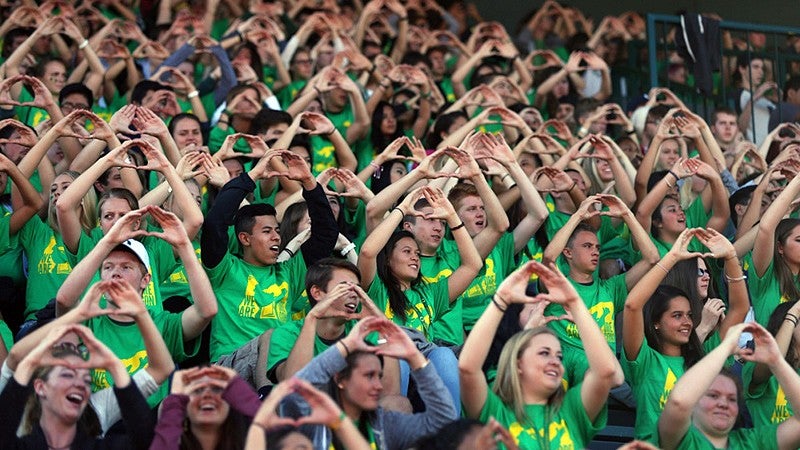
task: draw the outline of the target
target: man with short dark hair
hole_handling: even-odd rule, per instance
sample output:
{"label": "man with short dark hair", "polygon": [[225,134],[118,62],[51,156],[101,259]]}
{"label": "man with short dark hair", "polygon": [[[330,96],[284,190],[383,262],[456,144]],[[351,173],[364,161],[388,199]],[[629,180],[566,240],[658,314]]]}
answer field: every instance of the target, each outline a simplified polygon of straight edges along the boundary
{"label": "man with short dark hair", "polygon": [[[301,297],[307,266],[331,254],[338,237],[338,228],[323,190],[300,157],[288,151],[270,151],[251,170],[228,182],[221,190],[204,223],[201,241],[203,263],[219,300],[219,312],[212,328],[210,345],[211,361],[218,361],[223,355],[230,355],[223,361],[243,373],[252,372],[256,361],[258,336],[268,329],[276,327],[294,318],[302,317],[306,302]],[[274,175],[270,168],[270,159],[281,158],[288,170],[280,175],[301,183],[311,222],[311,236],[302,246],[302,258],[294,257],[285,262],[277,263],[281,247],[278,223],[273,206],[265,204],[239,206],[247,195],[255,189],[255,182]],[[236,235],[242,250],[240,258],[228,251],[228,228],[234,224]],[[246,368],[238,367],[238,361],[244,361]]]}
{"label": "man with short dark hair", "polygon": [[363,313],[383,317],[382,312],[376,308],[367,295],[360,287],[361,276],[357,267],[349,261],[333,258],[325,258],[315,263],[308,268],[305,281],[306,291],[311,309],[304,319],[291,321],[275,329],[270,339],[269,354],[267,365],[267,375],[271,381],[277,383],[291,377],[317,355],[349,333],[354,323],[353,319],[359,317],[357,311],[360,305]]}

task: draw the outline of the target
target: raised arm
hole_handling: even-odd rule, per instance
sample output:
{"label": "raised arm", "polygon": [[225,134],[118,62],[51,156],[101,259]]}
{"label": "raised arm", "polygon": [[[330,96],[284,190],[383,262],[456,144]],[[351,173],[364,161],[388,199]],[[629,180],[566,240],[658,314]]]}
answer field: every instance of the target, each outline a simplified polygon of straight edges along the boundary
{"label": "raised arm", "polygon": [[399,205],[391,210],[387,216],[368,234],[361,248],[358,259],[358,265],[361,275],[361,284],[364,289],[367,290],[375,278],[377,271],[376,259],[378,254],[386,244],[405,216],[414,213],[413,206],[418,199],[422,197],[422,187],[407,195]]}
{"label": "raised arm", "polygon": [[696,233],[696,229],[686,229],[681,233],[670,251],[631,288],[625,303],[623,318],[623,346],[626,358],[631,362],[636,359],[644,342],[645,335],[644,333],[645,327],[643,313],[644,306],[658,287],[667,274],[678,261],[699,256],[698,254],[689,253],[687,249],[690,241]]}
{"label": "raised arm", "polygon": [[535,272],[534,262],[529,262],[510,275],[499,285],[490,305],[488,305],[468,336],[459,357],[459,375],[462,405],[466,416],[473,419],[478,418],[487,398],[489,388],[482,367],[489,352],[491,343],[508,305],[512,303],[527,303],[536,301],[536,299],[525,295],[527,285],[531,277]]}
{"label": "raised arm", "polygon": [[663,448],[668,450],[675,449],[691,427],[693,410],[719,373],[728,357],[737,351],[739,337],[743,331],[762,329],[758,324],[751,324],[740,324],[730,330],[731,331],[721,344],[695,364],[680,377],[674,386],[665,405],[658,422],[658,429],[660,441]]}
{"label": "raised arm", "polygon": [[454,301],[462,294],[475,278],[483,265],[483,259],[479,254],[467,230],[452,205],[441,190],[428,187],[423,187],[422,191],[424,196],[429,202],[433,209],[432,213],[426,216],[427,219],[438,219],[446,221],[453,235],[458,249],[461,262],[459,267],[447,278],[450,302]]}
{"label": "raised arm", "polygon": [[193,246],[187,234],[180,221],[175,214],[163,210],[152,205],[146,209],[164,231],[152,233],[152,235],[163,239],[172,246],[185,268],[193,304],[183,311],[181,318],[184,341],[190,341],[198,337],[209,324],[218,311],[217,299],[207,276],[196,256]]}
{"label": "raised arm", "polygon": [[547,288],[548,294],[538,294],[537,298],[554,303],[561,304],[570,315],[577,328],[584,346],[589,365],[589,369],[584,376],[583,382],[581,386],[581,396],[584,407],[590,420],[594,421],[602,411],[606,403],[610,389],[619,385],[624,381],[621,367],[596,321],[573,286],[557,268],[553,261],[547,266],[537,262],[532,262],[535,272],[539,275],[539,279]]}
{"label": "raised arm", "polygon": [[546,248],[543,255],[543,261],[556,261],[559,256],[566,246],[569,238],[580,223],[591,218],[600,215],[594,208],[599,201],[598,196],[591,196],[582,202],[575,213],[571,215],[566,224],[559,230],[555,234]]}
{"label": "raised arm", "polygon": [[[521,168],[513,152],[502,138],[487,135],[485,139],[491,158],[500,163],[505,169],[508,175],[516,185],[527,213],[525,217],[520,221],[513,231],[515,247],[515,252],[518,252],[527,245],[530,239],[548,217],[549,212],[543,199],[529,178]],[[507,215],[502,211],[503,216],[507,221]]]}
{"label": "raised arm", "polygon": [[601,212],[602,215],[619,218],[627,225],[631,235],[633,244],[641,253],[642,259],[633,266],[630,270],[625,273],[625,283],[630,290],[641,278],[648,271],[659,261],[660,257],[659,252],[644,229],[635,219],[634,215],[621,199],[613,195],[602,194],[597,196],[601,203],[608,208],[608,212]]}
{"label": "raised arm", "polygon": [[[758,225],[758,230],[752,256],[755,271],[758,276],[762,276],[772,262],[774,257],[773,251],[774,249],[775,229],[788,210],[793,200],[797,197],[800,192],[800,177],[796,176],[785,186],[783,190],[764,213]],[[800,166],[795,160],[790,160],[786,163],[790,163],[796,167]]]}
{"label": "raised arm", "polygon": [[43,207],[44,201],[25,175],[5,156],[0,153],[0,172],[4,172],[10,177],[14,184],[12,191],[12,197],[14,206],[9,223],[9,235],[14,235]]}

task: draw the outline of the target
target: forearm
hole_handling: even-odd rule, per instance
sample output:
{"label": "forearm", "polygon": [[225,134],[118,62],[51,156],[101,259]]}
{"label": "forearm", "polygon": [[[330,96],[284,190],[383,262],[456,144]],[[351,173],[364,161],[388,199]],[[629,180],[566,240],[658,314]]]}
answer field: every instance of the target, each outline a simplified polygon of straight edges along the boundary
{"label": "forearm", "polygon": [[19,163],[18,166],[19,170],[23,173],[26,178],[30,178],[48,151],[53,145],[59,136],[58,132],[52,128],[46,132],[28,152]]}
{"label": "forearm", "polygon": [[234,376],[230,381],[226,389],[223,393],[222,397],[233,409],[250,418],[255,416],[261,404],[259,400],[258,395],[248,383],[238,376]]}
{"label": "forearm", "polygon": [[203,257],[203,264],[207,267],[212,268],[217,266],[227,251],[228,237],[228,227],[234,223],[235,216],[242,201],[255,188],[255,184],[246,172],[229,181],[220,191],[214,204],[209,211],[203,224],[203,231],[201,235],[201,250]]}
{"label": "forearm", "polygon": [[635,218],[632,212],[629,212],[623,215],[623,219],[628,226],[632,236],[632,241],[641,253],[642,259],[650,262],[650,264],[654,264],[660,260],[660,254],[650,238],[650,236]]}
{"label": "forearm", "polygon": [[308,207],[308,212],[311,223],[311,233],[308,241],[304,243],[301,247],[306,266],[309,267],[318,260],[330,256],[335,246],[339,234],[338,225],[335,219],[322,186],[317,183],[313,190],[304,189],[302,193]]}
{"label": "forearm", "polygon": [[[193,305],[201,318],[206,325],[218,312],[218,306],[216,296],[207,275],[203,269],[191,243],[188,240],[178,248],[178,255],[184,267],[189,284],[190,294],[193,299]],[[205,324],[200,326],[205,329]],[[184,330],[185,334],[188,330]],[[197,334],[202,331],[202,328]]]}
{"label": "forearm", "polygon": [[364,137],[370,125],[370,118],[367,112],[366,106],[360,92],[355,86],[354,90],[349,92],[350,101],[354,116],[354,123],[348,128],[346,136],[346,141],[351,144]]}
{"label": "forearm", "polygon": [[352,150],[347,142],[338,130],[334,129],[329,138],[334,147],[334,150],[338,164],[339,169],[348,169],[352,171],[355,171],[357,167],[357,160]]}
{"label": "forearm", "polygon": [[[367,219],[377,222],[381,220],[385,214],[397,201],[400,197],[410,189],[419,181],[423,179],[420,172],[413,170],[396,182],[389,185],[373,198],[367,206]],[[370,228],[368,225],[368,232]]]}
{"label": "forearm", "polygon": [[306,316],[299,335],[293,345],[290,353],[286,359],[276,372],[278,383],[292,377],[314,358],[314,354],[316,331],[317,319],[311,314]]}
{"label": "forearm", "polygon": [[726,258],[724,265],[724,275],[728,284],[728,289],[729,307],[725,318],[722,322],[720,330],[720,336],[723,340],[731,326],[744,322],[750,306],[748,291],[742,267],[738,258],[735,254],[732,257]]}
{"label": "forearm", "polygon": [[147,370],[156,382],[160,384],[166,380],[175,367],[169,351],[163,339],[159,330],[153,321],[152,317],[146,311],[134,318],[143,340],[144,345],[148,356],[148,363]]}
{"label": "forearm", "polygon": [[176,203],[180,208],[182,212],[182,222],[190,240],[196,236],[202,225],[204,220],[203,214],[200,208],[186,186],[185,182],[178,174],[174,167],[170,166],[164,170],[165,179],[172,189],[172,194]]}
{"label": "forearm", "polygon": [[65,279],[58,291],[56,297],[56,313],[57,317],[63,315],[77,304],[80,297],[92,281],[106,256],[113,250],[114,246],[110,245],[107,240],[101,239],[93,249],[83,258],[79,262],[73,269],[69,276]]}
{"label": "forearm", "polygon": [[555,262],[565,247],[569,238],[575,229],[583,220],[583,218],[577,214],[572,214],[565,225],[557,231],[546,248],[543,255],[543,261],[550,261]]}
{"label": "forearm", "polygon": [[780,358],[770,368],[772,372],[775,376],[787,399],[793,411],[800,411],[800,377],[784,358]]}
{"label": "forearm", "polygon": [[189,401],[189,397],[185,395],[175,394],[171,394],[164,399],[160,412],[160,416],[155,428],[155,434],[154,439],[151,445],[151,450],[170,450],[180,448],[181,438],[184,432],[184,423],[186,416],[186,411]]}

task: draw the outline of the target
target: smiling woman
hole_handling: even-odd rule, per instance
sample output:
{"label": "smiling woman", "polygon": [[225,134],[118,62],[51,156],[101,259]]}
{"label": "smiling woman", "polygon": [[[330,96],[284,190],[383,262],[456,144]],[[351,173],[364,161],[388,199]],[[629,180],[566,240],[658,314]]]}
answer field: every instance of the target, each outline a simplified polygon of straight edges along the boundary
{"label": "smiling woman", "polygon": [[[0,441],[6,449],[65,449],[69,448],[116,449],[146,449],[152,439],[153,422],[150,418],[150,411],[144,398],[130,377],[121,361],[85,327],[78,325],[69,325],[54,329],[48,336],[19,363],[13,377],[0,395],[0,401],[4,406],[0,415]],[[99,426],[91,408],[87,408],[91,392],[91,380],[90,370],[94,368],[104,370],[113,376],[115,384],[114,393],[119,404],[124,405],[122,416],[128,435],[109,435],[98,439]],[[16,431],[25,410],[25,404],[29,396],[33,399],[25,424],[29,432],[21,438],[16,436]],[[86,350],[81,350],[76,343],[81,340]],[[91,426],[93,417],[95,426]]]}
{"label": "smiling woman", "polygon": [[203,368],[197,367],[190,369],[178,371],[173,375],[171,393],[163,403],[161,416],[156,429],[156,435],[150,449],[154,450],[188,448],[244,448],[246,433],[249,422],[255,415],[260,405],[257,395],[250,386],[231,369],[215,365]]}

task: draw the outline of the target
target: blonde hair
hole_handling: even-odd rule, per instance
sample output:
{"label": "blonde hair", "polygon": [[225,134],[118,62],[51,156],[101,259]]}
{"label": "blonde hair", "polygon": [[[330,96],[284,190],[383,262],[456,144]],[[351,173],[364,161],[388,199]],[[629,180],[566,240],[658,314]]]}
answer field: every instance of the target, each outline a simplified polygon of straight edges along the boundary
{"label": "blonde hair", "polygon": [[[97,215],[97,195],[92,187],[86,193],[80,203],[80,224],[82,229],[86,234],[90,234],[92,230],[96,227],[98,222]],[[54,230],[60,233],[60,229],[58,225],[56,214],[55,202],[49,201],[48,205],[47,220],[47,224]],[[68,175],[74,181],[80,174],[74,171],[69,170],[58,175]]]}
{"label": "blonde hair", "polygon": [[[499,358],[496,378],[492,391],[502,400],[504,404],[511,407],[517,419],[521,424],[532,425],[530,417],[526,415],[522,384],[519,374],[519,359],[521,355],[528,347],[535,336],[546,334],[558,338],[551,330],[545,327],[537,327],[532,329],[521,331],[510,338],[503,348]],[[560,406],[564,395],[563,383],[557,390],[550,395],[547,403],[548,415],[554,414]]]}

